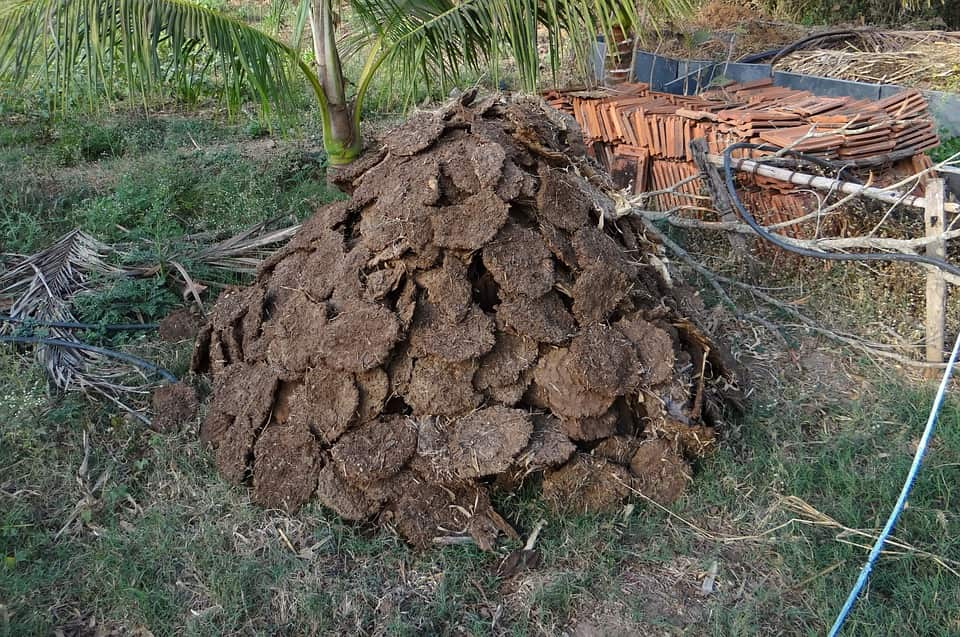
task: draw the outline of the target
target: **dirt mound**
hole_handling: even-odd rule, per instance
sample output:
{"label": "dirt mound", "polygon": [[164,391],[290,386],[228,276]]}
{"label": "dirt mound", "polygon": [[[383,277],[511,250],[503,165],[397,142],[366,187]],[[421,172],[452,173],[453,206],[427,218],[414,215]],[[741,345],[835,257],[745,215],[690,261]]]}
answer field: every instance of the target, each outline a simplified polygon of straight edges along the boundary
{"label": "dirt mound", "polygon": [[354,198],[322,208],[286,247],[264,264],[252,286],[225,291],[199,336],[193,367],[213,376],[214,393],[200,436],[213,447],[218,467],[229,481],[251,484],[256,503],[293,510],[313,496],[347,520],[377,520],[422,547],[439,537],[468,535],[486,549],[510,527],[490,505],[490,488],[515,488],[523,479],[542,477],[544,496],[561,506],[589,510],[616,505],[634,488],[661,502],[677,498],[690,477],[688,460],[708,449],[723,411],[720,390],[735,383],[713,344],[678,311],[678,294],[645,261],[656,250],[629,221],[598,223],[610,200],[581,174],[597,175],[579,156],[579,130],[532,104],[489,98],[472,105],[460,102],[440,112],[421,114],[388,136],[385,148],[359,168],[338,175]]}
{"label": "dirt mound", "polygon": [[152,425],[155,430],[162,432],[176,431],[185,423],[193,419],[197,413],[199,405],[196,392],[193,387],[185,383],[180,382],[162,386],[152,393],[152,411],[154,415]]}

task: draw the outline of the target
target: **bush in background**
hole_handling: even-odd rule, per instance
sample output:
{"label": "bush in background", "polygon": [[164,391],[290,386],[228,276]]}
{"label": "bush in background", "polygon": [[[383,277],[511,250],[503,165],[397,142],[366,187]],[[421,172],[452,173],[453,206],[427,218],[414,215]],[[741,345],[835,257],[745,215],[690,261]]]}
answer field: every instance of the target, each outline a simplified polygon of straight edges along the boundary
{"label": "bush in background", "polygon": [[811,23],[861,22],[867,24],[887,25],[897,27],[911,22],[940,21],[948,28],[960,28],[960,3],[953,0],[871,0],[756,0],[757,4],[765,12],[776,17]]}

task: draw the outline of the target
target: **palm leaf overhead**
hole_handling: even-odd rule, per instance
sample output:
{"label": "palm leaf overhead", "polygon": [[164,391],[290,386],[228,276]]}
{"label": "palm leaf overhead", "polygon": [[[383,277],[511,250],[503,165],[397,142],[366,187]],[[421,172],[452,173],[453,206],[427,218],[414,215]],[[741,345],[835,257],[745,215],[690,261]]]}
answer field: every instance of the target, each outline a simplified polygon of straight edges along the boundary
{"label": "palm leaf overhead", "polygon": [[316,91],[316,78],[291,47],[264,33],[237,20],[184,0],[0,0],[0,76],[22,84],[34,81],[53,89],[57,100],[72,94],[73,89],[116,94],[116,80],[124,80],[127,94],[144,93],[161,84],[169,82],[189,90],[213,79],[214,74],[230,106],[237,106],[244,97],[256,99],[264,108],[293,106],[295,75],[304,71]]}
{"label": "palm leaf overhead", "polygon": [[576,59],[582,62],[588,59],[591,46],[598,34],[611,35],[615,25],[627,32],[659,28],[662,24],[688,14],[692,5],[689,0],[351,0],[350,5],[361,21],[364,31],[352,40],[354,45],[375,40],[378,44],[376,64],[387,63],[402,86],[408,89],[417,79],[447,81],[458,79],[461,69],[470,68],[477,70],[489,65],[496,76],[499,61],[506,57],[513,59],[523,90],[534,92],[540,75],[542,55],[538,34],[546,36],[548,66],[555,72],[560,68],[563,44],[573,50]]}
{"label": "palm leaf overhead", "polygon": [[[613,35],[615,26],[630,34],[657,29],[664,20],[673,20],[689,12],[691,0],[341,0],[299,0],[290,45],[241,22],[187,0],[0,0],[0,78],[23,84],[32,80],[51,91],[52,98],[64,106],[80,87],[92,99],[121,92],[145,95],[159,85],[174,84],[190,96],[218,85],[230,107],[252,98],[265,109],[293,107],[297,93],[294,78],[306,77],[315,93],[322,122],[325,148],[332,164],[348,164],[360,153],[360,112],[371,79],[382,66],[390,70],[393,91],[409,98],[420,83],[446,85],[461,79],[464,69],[491,70],[491,79],[498,80],[500,60],[512,59],[522,89],[535,92],[545,53],[555,75],[561,64],[561,50],[570,48],[582,71],[587,68],[596,35]],[[351,100],[347,93],[340,52],[367,56]],[[348,44],[337,38],[336,5],[351,16]],[[316,67],[301,56],[303,35],[309,21]],[[288,4],[277,8],[277,21]]]}

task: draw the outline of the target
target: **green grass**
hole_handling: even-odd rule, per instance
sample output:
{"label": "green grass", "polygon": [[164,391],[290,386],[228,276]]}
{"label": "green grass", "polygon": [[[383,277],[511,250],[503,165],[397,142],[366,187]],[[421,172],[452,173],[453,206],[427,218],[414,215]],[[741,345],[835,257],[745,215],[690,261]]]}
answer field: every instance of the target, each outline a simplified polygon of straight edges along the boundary
{"label": "green grass", "polygon": [[50,133],[51,124],[34,121],[27,128],[34,133],[6,136],[0,143],[0,157],[6,167],[0,181],[0,245],[13,246],[22,251],[34,251],[73,227],[80,227],[104,241],[172,240],[181,235],[213,228],[231,230],[274,217],[304,218],[315,206],[340,196],[324,183],[324,159],[314,146],[250,137],[245,128],[199,118],[162,119],[127,116],[102,124],[69,120]]}
{"label": "green grass", "polygon": [[[251,506],[245,492],[220,481],[192,426],[173,436],[147,433],[73,396],[48,403],[40,373],[4,353],[0,365],[8,395],[0,404],[0,452],[4,505],[0,516],[0,547],[6,559],[0,579],[6,635],[42,635],[80,615],[107,627],[147,627],[156,634],[338,634],[381,631],[385,634],[553,634],[603,608],[605,620],[625,631],[657,627],[674,633],[724,635],[823,634],[856,575],[866,551],[836,541],[832,530],[793,525],[761,540],[709,541],[640,500],[628,520],[617,514],[561,517],[546,511],[530,489],[499,504],[520,530],[528,532],[541,516],[549,520],[540,543],[542,567],[502,582],[494,575],[498,557],[459,546],[418,554],[384,532],[344,523],[315,505],[291,516]],[[691,491],[672,511],[692,523],[722,535],[752,535],[788,519],[778,503],[781,496],[794,495],[848,526],[875,530],[883,522],[910,462],[910,442],[920,433],[931,391],[881,383],[866,401],[829,404],[826,416],[813,416],[803,408],[816,394],[758,395],[737,439],[703,462]],[[955,635],[960,581],[923,557],[882,558],[849,624],[849,635]],[[941,429],[896,535],[945,558],[957,558],[960,533],[955,487],[960,477],[960,411],[951,402],[943,413]],[[699,597],[695,588],[713,560],[718,562],[718,590],[712,597]],[[57,534],[103,473],[110,475],[58,539]],[[85,430],[91,450],[85,474],[79,474]],[[831,421],[829,434],[811,435],[823,417]],[[490,628],[499,606],[498,628]]]}
{"label": "green grass", "polygon": [[[281,219],[290,225],[306,217],[319,205],[343,196],[325,183],[325,158],[313,142],[263,138],[261,131],[213,117],[179,115],[154,117],[119,112],[97,119],[52,120],[30,112],[0,114],[0,250],[32,254],[72,229],[79,228],[104,242],[140,245],[144,262],[159,262],[176,248],[182,235],[208,231],[233,232],[264,220]],[[158,320],[182,301],[171,277],[163,269],[153,278],[119,284],[106,291],[81,295],[75,304],[79,319],[92,322],[123,322],[129,320]]]}
{"label": "green grass", "polygon": [[[860,402],[830,408],[825,417],[835,421],[828,432],[810,436],[796,434],[820,424],[784,408],[798,398],[789,395],[754,414],[760,423],[778,423],[782,426],[746,428],[741,450],[725,448],[706,465],[701,488],[720,487],[705,499],[721,504],[736,498],[745,477],[760,477],[771,485],[770,494],[797,496],[848,527],[877,530],[883,525],[906,475],[932,396],[933,391],[880,382]],[[851,618],[849,634],[900,634],[945,635],[957,630],[955,608],[960,592],[960,581],[925,558],[909,557],[882,560],[872,577],[870,587]],[[942,414],[939,434],[896,532],[898,538],[945,557],[955,559],[960,555],[960,517],[956,512],[956,486],[960,473],[960,414],[955,403],[949,403]],[[806,599],[801,615],[811,631],[828,623],[842,604],[865,556],[865,551],[833,540],[838,529],[794,528],[771,547],[782,562],[782,573],[793,582],[803,581],[836,564],[839,568],[805,584],[803,592]]]}

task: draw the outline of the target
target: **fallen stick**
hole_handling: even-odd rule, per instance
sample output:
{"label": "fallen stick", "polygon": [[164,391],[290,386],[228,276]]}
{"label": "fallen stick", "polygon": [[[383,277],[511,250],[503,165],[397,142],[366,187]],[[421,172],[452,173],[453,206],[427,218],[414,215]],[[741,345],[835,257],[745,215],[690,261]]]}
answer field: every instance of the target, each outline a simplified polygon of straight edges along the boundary
{"label": "fallen stick", "polygon": [[[777,308],[802,323],[807,329],[835,341],[858,349],[870,355],[886,358],[906,366],[921,368],[944,368],[945,363],[932,363],[914,360],[891,351],[886,351],[861,339],[845,335],[823,327],[791,305],[741,281],[721,275],[711,270],[698,261],[654,225],[652,221],[641,216],[640,219],[646,231],[655,237],[682,261],[705,278],[715,290],[722,289],[721,283],[738,288],[752,295],[769,306]],[[767,328],[782,339],[783,337],[772,323],[755,313],[742,313],[741,317],[753,320]],[[720,297],[737,308],[730,296],[723,291]]]}
{"label": "fallen stick", "polygon": [[[737,170],[794,184],[828,191],[839,190],[847,194],[855,194],[892,204],[901,204],[923,209],[926,205],[924,198],[905,194],[900,192],[862,185],[831,178],[811,175],[746,159],[732,159],[732,167]],[[944,212],[960,213],[960,204],[953,202],[944,203]],[[723,166],[723,157],[709,153],[706,158],[709,163],[718,166]]]}
{"label": "fallen stick", "polygon": [[[804,240],[782,235],[776,236],[784,242],[794,246],[819,250],[870,249],[892,250],[905,253],[909,253],[935,243],[960,238],[960,228],[930,236],[908,239],[894,239],[879,237],[842,237]],[[733,221],[703,221],[698,219],[676,216],[668,212],[638,209],[634,208],[627,211],[629,214],[655,221],[665,221],[674,226],[689,229],[728,231],[748,235],[757,235],[755,231],[745,223]]]}
{"label": "fallen stick", "polygon": [[714,273],[694,259],[680,246],[663,233],[648,219],[640,217],[641,222],[646,230],[652,234],[672,252],[690,267],[702,275],[716,292],[718,296],[728,307],[738,319],[753,320],[769,330],[784,346],[789,347],[788,342],[777,327],[762,317],[754,313],[744,313],[717,280]]}

